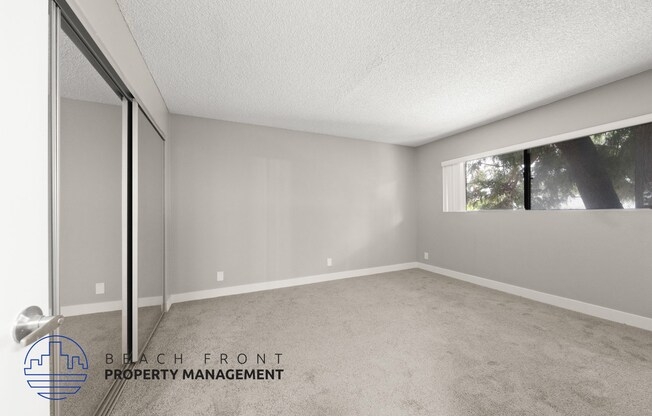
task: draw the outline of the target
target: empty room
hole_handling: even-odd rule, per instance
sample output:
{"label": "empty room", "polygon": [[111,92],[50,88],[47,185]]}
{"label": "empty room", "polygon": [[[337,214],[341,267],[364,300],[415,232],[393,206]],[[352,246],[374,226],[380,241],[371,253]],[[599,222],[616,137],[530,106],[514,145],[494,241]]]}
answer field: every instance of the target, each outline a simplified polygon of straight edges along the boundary
{"label": "empty room", "polygon": [[523,416],[652,416],[652,3],[644,0],[618,1],[268,0],[264,1],[116,0],[8,0],[2,7],[3,86],[0,229],[5,290],[0,291],[0,312],[7,332],[1,338],[3,414],[43,416],[329,415],[356,416]]}

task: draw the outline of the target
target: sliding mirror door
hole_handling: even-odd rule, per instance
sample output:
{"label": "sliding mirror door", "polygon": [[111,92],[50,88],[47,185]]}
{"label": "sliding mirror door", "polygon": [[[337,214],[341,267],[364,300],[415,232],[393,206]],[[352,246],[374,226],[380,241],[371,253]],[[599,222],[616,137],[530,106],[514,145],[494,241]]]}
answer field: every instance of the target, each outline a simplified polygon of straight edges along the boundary
{"label": "sliding mirror door", "polygon": [[[82,383],[67,383],[62,400],[58,400],[59,414],[69,416],[94,414],[113,382],[104,378],[104,369],[120,366],[119,356],[123,350],[123,273],[122,216],[123,204],[122,187],[123,163],[122,100],[91,63],[92,57],[68,24],[62,21],[57,30],[57,47],[58,103],[54,116],[58,115],[58,135],[54,151],[55,176],[54,197],[58,222],[55,235],[55,260],[57,277],[54,282],[57,287],[60,312],[66,317],[59,333],[77,342],[87,356],[77,364],[86,376]],[[70,364],[65,355],[67,346],[61,345],[59,368]],[[113,354],[117,359],[111,365],[105,362],[106,353]]]}
{"label": "sliding mirror door", "polygon": [[134,167],[134,214],[134,245],[137,250],[134,254],[135,261],[133,290],[134,294],[134,321],[133,346],[136,358],[142,351],[163,313],[164,305],[164,188],[164,162],[165,142],[141,109],[134,109],[134,116],[134,144],[135,148],[134,159],[137,163]]}

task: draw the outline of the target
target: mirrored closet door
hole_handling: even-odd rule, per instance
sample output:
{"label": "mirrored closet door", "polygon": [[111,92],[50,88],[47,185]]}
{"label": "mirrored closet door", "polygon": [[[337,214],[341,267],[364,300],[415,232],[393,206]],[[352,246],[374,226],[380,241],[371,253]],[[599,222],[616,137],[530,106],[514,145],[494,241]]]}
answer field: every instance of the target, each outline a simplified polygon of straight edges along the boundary
{"label": "mirrored closet door", "polygon": [[133,180],[136,186],[134,194],[134,225],[135,257],[133,284],[134,302],[133,317],[134,321],[133,330],[133,351],[136,356],[140,354],[159,321],[164,311],[164,206],[164,148],[165,142],[142,110],[134,108],[133,112],[134,134],[133,141],[135,161]]}
{"label": "mirrored closet door", "polygon": [[73,340],[81,346],[86,355],[87,365],[86,378],[79,390],[59,401],[59,414],[69,416],[93,414],[103,400],[113,381],[104,379],[104,369],[121,366],[120,360],[116,359],[113,364],[106,364],[105,354],[110,353],[118,358],[125,348],[123,344],[123,217],[123,125],[122,98],[109,85],[90,61],[88,52],[76,34],[66,22],[62,21],[58,29],[58,124],[57,163],[58,167],[57,190],[58,234],[58,287],[60,312],[66,317],[58,333]]}
{"label": "mirrored closet door", "polygon": [[124,386],[110,377],[105,377],[105,371],[131,368],[144,351],[164,312],[165,220],[165,140],[113,68],[93,39],[63,0],[57,0],[51,22],[51,70],[52,153],[52,308],[54,313],[64,315],[64,320],[56,335],[66,337],[80,348],[74,356],[75,381],[68,382],[66,371],[57,372],[72,362],[62,341],[57,360],[51,360],[57,388],[48,393],[53,399],[52,414],[70,416],[109,415],[113,402]]}

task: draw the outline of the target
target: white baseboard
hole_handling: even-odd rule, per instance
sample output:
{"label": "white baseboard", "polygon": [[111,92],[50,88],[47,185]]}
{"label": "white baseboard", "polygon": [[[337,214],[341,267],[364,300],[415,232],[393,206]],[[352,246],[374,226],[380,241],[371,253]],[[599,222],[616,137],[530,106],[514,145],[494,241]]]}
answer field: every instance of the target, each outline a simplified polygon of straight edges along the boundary
{"label": "white baseboard", "polygon": [[139,298],[138,301],[138,307],[158,306],[162,305],[163,301],[163,296],[152,296],[154,297],[149,297]]}
{"label": "white baseboard", "polygon": [[417,267],[421,269],[481,286],[548,304],[592,316],[615,322],[620,323],[647,330],[652,331],[652,318],[645,317],[576,300],[533,290],[476,276],[423,263],[417,263]]}
{"label": "white baseboard", "polygon": [[122,309],[122,303],[121,299],[116,301],[100,302],[96,303],[82,304],[65,306],[61,306],[61,310],[60,313],[66,317],[71,316],[76,316],[97,313],[107,312],[114,311]]}
{"label": "white baseboard", "polygon": [[170,295],[167,305],[168,309],[172,304],[181,302],[227,296],[269,290],[336,280],[369,275],[410,269],[419,267],[416,262],[407,263],[353,270],[323,274],[257,283],[205,290],[175,294]]}
{"label": "white baseboard", "polygon": [[[64,306],[61,307],[61,314],[65,316],[76,316],[89,314],[115,311],[122,310],[122,300],[113,301],[83,304]],[[152,297],[140,298],[138,302],[139,307],[143,307],[161,305],[162,301],[162,296],[156,296]]]}

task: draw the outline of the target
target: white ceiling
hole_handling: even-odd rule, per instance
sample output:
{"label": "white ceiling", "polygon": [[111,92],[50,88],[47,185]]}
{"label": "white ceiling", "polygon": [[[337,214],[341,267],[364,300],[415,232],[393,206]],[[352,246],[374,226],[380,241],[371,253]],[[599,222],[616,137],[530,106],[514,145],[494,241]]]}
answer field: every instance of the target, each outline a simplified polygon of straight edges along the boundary
{"label": "white ceiling", "polygon": [[116,0],[171,112],[175,113],[407,145],[417,145],[458,132],[652,68],[652,2],[648,0],[617,1],[575,0],[522,1],[328,0],[245,0],[233,1],[201,0]]}

